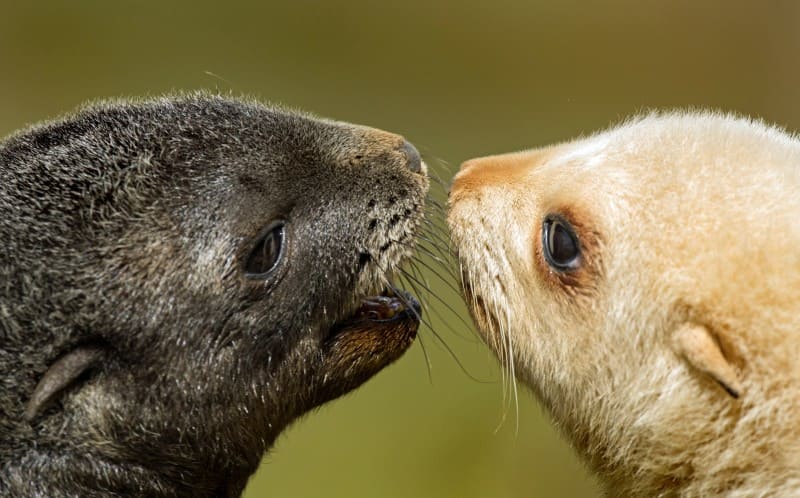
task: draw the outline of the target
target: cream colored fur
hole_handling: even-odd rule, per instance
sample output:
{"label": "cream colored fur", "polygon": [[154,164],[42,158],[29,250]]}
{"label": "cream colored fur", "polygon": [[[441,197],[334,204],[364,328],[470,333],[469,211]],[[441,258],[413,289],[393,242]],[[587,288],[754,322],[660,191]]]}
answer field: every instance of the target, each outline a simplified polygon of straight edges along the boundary
{"label": "cream colored fur", "polygon": [[[450,198],[449,222],[464,274],[467,300],[484,338],[504,363],[511,357],[517,378],[529,386],[613,496],[800,496],[800,140],[760,122],[712,113],[678,113],[638,118],[588,138],[541,149],[467,161],[455,179]],[[559,214],[578,225],[584,259],[581,269],[566,277],[550,269],[542,255],[541,225],[547,214]]]}

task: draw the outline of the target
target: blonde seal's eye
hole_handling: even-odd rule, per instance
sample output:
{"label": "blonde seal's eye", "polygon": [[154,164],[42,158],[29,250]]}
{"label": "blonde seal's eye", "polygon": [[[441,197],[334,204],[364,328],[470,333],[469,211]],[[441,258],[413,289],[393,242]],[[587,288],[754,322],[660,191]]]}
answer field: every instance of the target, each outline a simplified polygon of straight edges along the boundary
{"label": "blonde seal's eye", "polygon": [[561,272],[573,270],[577,268],[579,264],[580,248],[577,236],[571,226],[564,220],[557,216],[552,215],[546,217],[543,223],[542,234],[542,241],[544,256],[548,264],[556,270]]}
{"label": "blonde seal's eye", "polygon": [[283,222],[277,222],[270,227],[257,241],[250,253],[246,261],[245,268],[245,277],[252,279],[265,279],[271,275],[273,271],[278,265],[281,256],[284,243],[285,233]]}

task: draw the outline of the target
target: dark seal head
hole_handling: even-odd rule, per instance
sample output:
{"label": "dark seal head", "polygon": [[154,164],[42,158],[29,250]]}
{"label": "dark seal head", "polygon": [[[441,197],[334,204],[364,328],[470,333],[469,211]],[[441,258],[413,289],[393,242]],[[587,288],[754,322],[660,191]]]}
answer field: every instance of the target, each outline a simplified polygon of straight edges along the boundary
{"label": "dark seal head", "polygon": [[410,254],[422,216],[428,181],[417,151],[401,137],[375,129],[319,119],[251,102],[207,95],[191,95],[146,101],[106,103],[89,107],[66,119],[38,126],[7,139],[0,147],[0,289],[0,488],[2,496],[237,496],[278,434],[293,420],[318,405],[349,392],[403,354],[413,341],[419,322],[419,303],[390,284],[393,270]]}

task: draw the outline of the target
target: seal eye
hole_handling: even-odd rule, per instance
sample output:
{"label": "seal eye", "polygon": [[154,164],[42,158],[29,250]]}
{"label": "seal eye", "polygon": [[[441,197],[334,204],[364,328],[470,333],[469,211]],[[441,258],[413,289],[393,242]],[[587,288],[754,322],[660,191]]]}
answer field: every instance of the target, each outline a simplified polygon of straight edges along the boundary
{"label": "seal eye", "polygon": [[576,236],[571,226],[565,221],[557,217],[549,216],[543,221],[542,238],[545,258],[550,266],[559,271],[567,271],[577,268],[580,252],[578,241]]}
{"label": "seal eye", "polygon": [[285,234],[283,222],[279,222],[268,229],[265,234],[259,238],[248,256],[245,268],[245,277],[255,279],[262,279],[267,278],[277,265],[281,257]]}

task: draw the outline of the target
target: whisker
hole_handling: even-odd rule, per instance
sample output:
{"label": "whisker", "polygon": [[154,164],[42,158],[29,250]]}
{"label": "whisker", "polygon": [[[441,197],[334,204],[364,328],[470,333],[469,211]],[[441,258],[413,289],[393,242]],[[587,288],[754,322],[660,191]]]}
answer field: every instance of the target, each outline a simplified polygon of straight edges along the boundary
{"label": "whisker", "polygon": [[[449,330],[461,338],[470,342],[474,342],[475,337],[474,334],[466,336],[459,332],[457,328],[453,327],[450,321],[446,319],[438,310],[438,307],[434,306],[429,306],[430,310],[442,321]],[[427,297],[432,296],[441,302],[443,302],[449,311],[455,315],[461,322],[463,324],[470,328],[469,324],[461,318],[461,314],[459,314],[448,304],[435,294],[426,279],[427,288],[425,288]],[[418,260],[412,260],[410,267],[412,272],[417,278],[422,278],[423,273],[417,266]],[[416,287],[408,277],[406,280],[414,287],[416,292]],[[459,295],[459,291],[454,291]]]}
{"label": "whisker", "polygon": [[[451,358],[465,375],[471,380],[480,383],[489,383],[489,381],[479,379],[470,372],[452,349],[435,330],[427,320],[423,320],[417,312],[411,308],[417,318],[429,328],[432,334],[437,341],[437,342]],[[398,291],[393,288],[392,289],[397,295]],[[405,303],[407,303],[406,299],[400,298]],[[413,285],[409,285],[413,288]],[[408,304],[405,305],[410,307]]]}
{"label": "whisker", "polygon": [[459,296],[463,292],[447,279],[438,273],[433,267],[429,265],[419,258],[415,258],[413,262],[420,264],[426,268],[437,277],[446,285]]}
{"label": "whisker", "polygon": [[[449,266],[454,259],[451,255],[438,245],[428,243],[424,241],[418,241],[417,247],[423,250],[440,264],[444,267]],[[414,246],[408,246],[413,248]]]}
{"label": "whisker", "polygon": [[433,206],[429,206],[431,213],[427,213],[437,215],[434,217],[423,218],[423,222],[426,224],[435,227],[439,232],[443,233],[447,232],[445,219],[447,214],[446,211],[439,211]]}
{"label": "whisker", "polygon": [[447,212],[446,207],[442,204],[436,199],[430,195],[428,195],[425,200],[426,208],[434,208],[438,214],[443,214]]}
{"label": "whisker", "polygon": [[[458,313],[446,301],[439,296],[433,293],[429,289],[429,294],[442,304],[456,316],[457,316],[460,322],[467,327],[471,327],[471,325]],[[422,283],[413,276],[406,271],[402,269],[399,270],[407,277],[415,281],[419,284],[424,286],[424,284]]]}
{"label": "whisker", "polygon": [[417,335],[419,342],[421,350],[422,350],[427,370],[428,379],[430,384],[433,385],[432,366],[428,353],[421,334],[418,333]]}
{"label": "whisker", "polygon": [[453,258],[449,255],[435,253],[428,247],[422,244],[413,245],[406,243],[401,243],[410,248],[417,249],[425,254],[439,264],[443,270],[447,271],[449,276],[450,276],[455,280],[460,282],[460,279],[453,267]]}
{"label": "whisker", "polygon": [[425,158],[426,164],[430,167],[434,167],[444,169],[444,172],[448,175],[452,175],[455,169],[448,160],[446,160],[429,152],[432,150],[428,147],[423,145],[418,145],[418,148]]}
{"label": "whisker", "polygon": [[448,257],[451,252],[451,242],[448,235],[446,239],[442,231],[437,227],[422,226],[422,233],[433,247],[444,257],[451,259]]}
{"label": "whisker", "polygon": [[440,186],[446,191],[449,187],[449,186],[438,173],[442,168],[447,177],[451,177],[452,173],[449,167],[441,168],[443,160],[436,158],[432,161],[428,161],[426,158],[425,162],[428,167],[428,177]]}
{"label": "whisker", "polygon": [[[428,167],[428,177],[432,180],[437,184],[446,192],[449,188],[449,184],[439,175],[437,171],[433,171],[433,167]],[[451,176],[450,172],[447,170],[447,177]],[[432,163],[425,163],[431,166],[432,166]]]}
{"label": "whisker", "polygon": [[503,306],[507,322],[507,340],[509,355],[510,380],[513,391],[515,414],[515,436],[518,436],[519,432],[519,401],[516,378],[514,350],[513,343],[513,335],[511,331],[511,316],[510,309],[507,302],[507,296],[503,295],[503,299],[506,301]]}
{"label": "whisker", "polygon": [[[503,407],[500,420],[495,428],[497,433],[505,422],[507,412],[505,408],[507,406],[508,392],[507,384],[508,374],[506,367],[505,354],[506,356],[505,344],[503,339],[504,333],[497,322],[488,318],[492,316],[489,310],[488,305],[485,300],[478,301],[477,297],[473,292],[473,302],[476,307],[480,305],[486,318],[486,324],[488,331],[487,338],[493,347],[498,353],[498,358],[500,361],[500,368],[502,392],[502,399],[501,406]],[[474,288],[475,282],[470,278],[470,285]]]}
{"label": "whisker", "polygon": [[[420,315],[415,308],[405,297],[402,291],[395,287],[388,279],[384,277],[384,283],[404,305],[409,310],[414,314],[418,321],[432,329],[431,324]],[[428,370],[429,381],[432,383],[432,366],[427,351],[421,343],[421,347],[423,348],[423,352]],[[376,262],[376,266],[380,267]]]}
{"label": "whisker", "polygon": [[422,233],[433,243],[435,243],[437,250],[443,253],[449,252],[449,247],[451,243],[448,238],[444,238],[442,231],[437,227],[426,226],[422,226],[421,229]]}
{"label": "whisker", "polygon": [[428,225],[423,228],[424,233],[432,238],[437,240],[442,246],[449,249],[451,242],[448,237],[444,238],[445,233],[444,229],[435,225]]}
{"label": "whisker", "polygon": [[420,233],[415,237],[419,240],[426,242],[432,246],[437,247],[435,241],[430,239],[425,235],[427,234]]}

